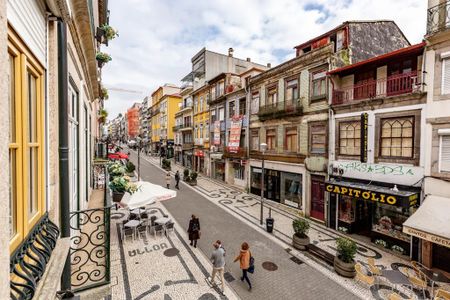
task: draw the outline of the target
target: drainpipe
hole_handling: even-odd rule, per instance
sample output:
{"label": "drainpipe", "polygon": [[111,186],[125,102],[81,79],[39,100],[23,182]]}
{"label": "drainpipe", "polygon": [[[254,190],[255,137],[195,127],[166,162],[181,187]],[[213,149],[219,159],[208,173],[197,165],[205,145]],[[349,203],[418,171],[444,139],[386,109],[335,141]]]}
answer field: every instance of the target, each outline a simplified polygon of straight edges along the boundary
{"label": "drainpipe", "polygon": [[[70,208],[69,201],[70,197],[69,184],[69,147],[68,124],[68,77],[67,54],[67,36],[66,25],[62,20],[58,20],[57,33],[58,40],[57,44],[58,50],[58,119],[59,133],[59,167],[60,213],[61,238],[70,237]],[[61,290],[70,290],[71,286],[70,273],[70,257],[68,256],[66,260],[61,280]]]}

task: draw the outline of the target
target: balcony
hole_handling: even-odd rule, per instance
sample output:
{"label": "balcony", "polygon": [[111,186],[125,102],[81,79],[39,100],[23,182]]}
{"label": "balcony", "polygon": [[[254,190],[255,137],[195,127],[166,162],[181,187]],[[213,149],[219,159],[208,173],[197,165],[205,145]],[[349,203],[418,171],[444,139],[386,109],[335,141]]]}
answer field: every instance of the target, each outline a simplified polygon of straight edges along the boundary
{"label": "balcony", "polygon": [[181,128],[182,128],[183,125],[175,125],[177,126],[173,126],[172,129],[173,131],[177,131]]}
{"label": "balcony", "polygon": [[192,142],[188,143],[184,142],[183,144],[182,142],[182,150],[189,150],[193,148],[194,144]]}
{"label": "balcony", "polygon": [[183,124],[179,125],[179,126],[178,130],[181,131],[193,130],[192,129],[192,123],[187,123]]}
{"label": "balcony", "polygon": [[333,97],[332,101],[333,105],[347,104],[353,102],[362,100],[382,98],[401,95],[419,91],[421,84],[419,83],[419,79],[416,71],[408,73],[395,75],[376,80],[370,80],[341,89],[333,89]]}
{"label": "balcony", "polygon": [[224,157],[227,158],[246,158],[247,156],[247,147],[240,147],[236,150],[238,151],[230,151],[230,147],[225,147]]}
{"label": "balcony", "polygon": [[427,16],[427,35],[431,35],[436,33],[440,31],[444,31],[450,28],[450,0],[445,2],[441,3],[428,9]]}
{"label": "balcony", "polygon": [[297,116],[301,115],[303,111],[302,106],[299,99],[294,101],[287,101],[279,102],[272,104],[265,105],[260,107],[258,114],[259,119],[263,121],[265,120],[274,119],[282,117]]}

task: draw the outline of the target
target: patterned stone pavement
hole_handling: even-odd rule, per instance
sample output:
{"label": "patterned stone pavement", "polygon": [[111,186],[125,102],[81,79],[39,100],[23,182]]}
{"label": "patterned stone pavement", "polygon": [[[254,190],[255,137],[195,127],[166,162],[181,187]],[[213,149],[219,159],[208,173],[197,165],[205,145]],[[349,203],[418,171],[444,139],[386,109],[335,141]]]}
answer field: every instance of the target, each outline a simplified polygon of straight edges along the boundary
{"label": "patterned stone pavement", "polygon": [[[198,249],[193,249],[186,244],[186,235],[179,225],[175,223],[175,231],[169,233],[165,236],[149,234],[134,240],[127,236],[123,241],[121,236],[120,225],[128,215],[128,211],[123,209],[112,210],[111,217],[112,224],[111,237],[111,277],[112,299],[162,299],[166,300],[185,299],[207,300],[226,299],[237,299],[232,290],[226,288],[225,295],[219,294],[219,290],[208,285],[204,278],[209,275],[210,264]],[[161,204],[157,203],[150,207],[150,214],[159,217],[165,214],[174,219],[164,208]]]}
{"label": "patterned stone pavement", "polygon": [[[225,271],[229,274],[229,285],[241,299],[352,299],[365,298],[350,289],[342,288],[341,284],[319,271],[304,259],[298,258],[296,250],[289,249],[290,246],[275,239],[248,220],[222,207],[214,197],[215,193],[209,191],[210,197],[199,190],[203,179],[199,177],[199,186],[193,189],[183,183],[176,198],[161,203],[174,217],[178,222],[186,227],[191,214],[195,213],[200,217],[202,236],[198,246],[205,254],[210,255],[212,248],[212,242],[217,239],[221,239],[227,251]],[[238,263],[233,263],[234,256],[238,254],[240,245],[244,240],[250,243],[252,253],[256,261],[256,273],[251,275],[253,290],[249,292],[246,285],[239,280],[241,274]],[[163,172],[143,158],[141,162],[141,173],[142,180],[147,180],[157,184],[164,184]],[[241,197],[247,197],[242,195],[235,199],[245,201]],[[227,203],[230,199],[220,199]]]}
{"label": "patterned stone pavement", "polygon": [[[212,202],[259,231],[264,231],[259,225],[260,203],[259,198],[229,186],[225,184],[199,175],[197,187],[182,185],[188,189],[194,190]],[[384,299],[391,291],[391,285],[384,279],[380,279],[380,284],[369,288],[353,280],[345,279],[334,272],[333,268],[322,261],[304,252],[292,250],[291,253],[326,276],[362,298],[369,299]],[[290,249],[291,241],[293,233],[292,222],[297,216],[296,210],[268,200],[265,207],[264,216],[268,216],[270,207],[272,216],[275,220],[275,229],[273,234],[264,234],[269,238]],[[397,269],[406,274],[412,269],[408,260],[381,249],[372,244],[368,244],[357,239],[358,249],[356,260],[365,266],[368,257],[374,258],[378,267],[382,269]],[[329,229],[322,225],[312,222],[309,234],[312,243],[324,250],[331,253],[335,253],[335,241],[337,237],[345,235]],[[400,286],[396,291],[404,297],[423,298],[421,290],[413,289],[412,293],[406,286]],[[158,167],[160,161],[156,158],[146,157],[144,159]],[[172,164],[172,171],[179,170],[182,174],[182,167]]]}

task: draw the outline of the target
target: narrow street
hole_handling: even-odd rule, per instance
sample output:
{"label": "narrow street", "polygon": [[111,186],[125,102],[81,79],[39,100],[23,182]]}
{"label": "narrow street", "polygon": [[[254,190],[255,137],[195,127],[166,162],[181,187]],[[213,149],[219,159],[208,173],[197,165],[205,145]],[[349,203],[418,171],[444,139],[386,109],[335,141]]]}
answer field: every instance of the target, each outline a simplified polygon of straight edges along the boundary
{"label": "narrow street", "polygon": [[[297,263],[291,260],[292,256],[285,249],[245,223],[213,203],[198,193],[182,183],[176,198],[162,202],[163,206],[173,215],[178,223],[187,225],[191,214],[196,214],[200,219],[202,236],[198,246],[208,257],[212,249],[212,243],[218,239],[222,241],[227,252],[225,272],[229,272],[233,278],[227,280],[231,286],[242,299],[357,299],[357,297],[313,268],[302,262]],[[255,273],[250,275],[253,286],[252,292],[247,291],[247,286],[238,279],[241,275],[238,263],[233,263],[233,259],[239,253],[240,245],[244,241],[248,242],[255,260],[256,268]],[[165,185],[164,174],[162,170],[154,166],[141,156],[141,179],[157,184]],[[276,270],[272,271],[267,270],[262,267],[263,263],[271,266],[275,265]],[[132,152],[131,160],[137,164],[136,154]],[[170,186],[174,188],[174,183]]]}

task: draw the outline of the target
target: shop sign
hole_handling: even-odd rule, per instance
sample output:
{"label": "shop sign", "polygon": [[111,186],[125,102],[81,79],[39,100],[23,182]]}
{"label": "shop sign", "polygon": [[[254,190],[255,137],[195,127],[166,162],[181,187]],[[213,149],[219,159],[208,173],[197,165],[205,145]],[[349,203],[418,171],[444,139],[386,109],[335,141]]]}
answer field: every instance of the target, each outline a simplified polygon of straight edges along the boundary
{"label": "shop sign", "polygon": [[360,147],[360,161],[364,163],[367,162],[367,158],[368,140],[368,114],[366,113],[362,113],[361,116],[361,124],[360,129],[361,127],[360,142],[361,142]]}
{"label": "shop sign", "polygon": [[214,124],[214,145],[220,145],[220,121],[215,121]]}
{"label": "shop sign", "polygon": [[202,150],[195,150],[194,155],[195,156],[204,157],[204,154]]}
{"label": "shop sign", "polygon": [[[365,190],[359,188],[353,187],[349,187],[332,184],[326,184],[325,188],[327,192],[358,198],[369,201],[378,202],[384,204],[395,206],[401,206],[403,201],[404,197],[382,193],[377,191]],[[408,199],[409,205],[411,207],[411,203],[417,203],[417,194],[416,194],[409,197],[413,199]]]}
{"label": "shop sign", "polygon": [[405,226],[403,226],[403,232],[421,239],[429,241],[433,243],[441,245],[450,248],[450,239],[441,237],[419,230]]}
{"label": "shop sign", "polygon": [[211,160],[212,159],[222,159],[223,154],[221,153],[210,153]]}
{"label": "shop sign", "polygon": [[237,153],[239,150],[241,131],[242,123],[242,119],[241,115],[236,117],[231,118],[230,135],[229,139],[228,148],[229,152],[233,153]]}

